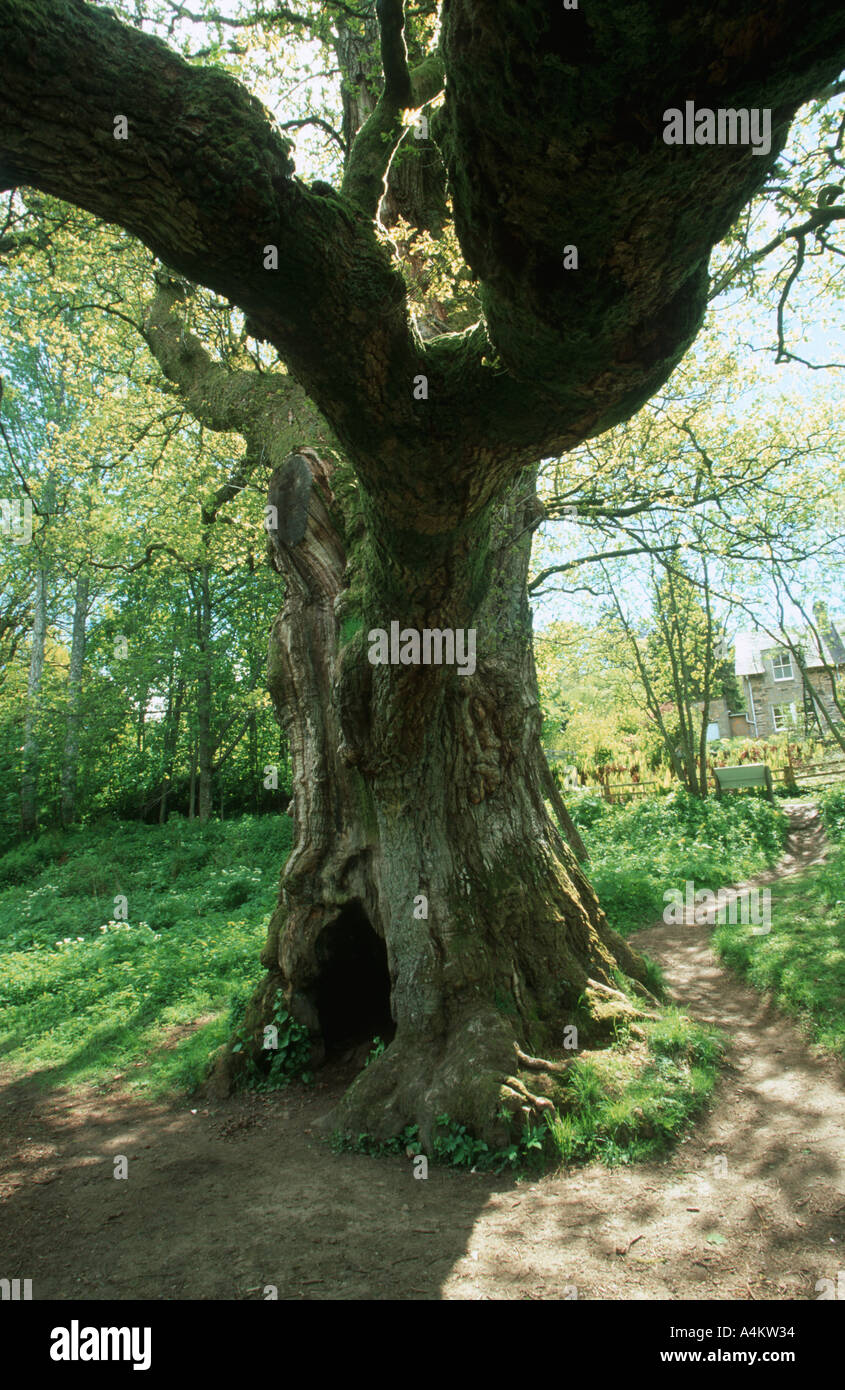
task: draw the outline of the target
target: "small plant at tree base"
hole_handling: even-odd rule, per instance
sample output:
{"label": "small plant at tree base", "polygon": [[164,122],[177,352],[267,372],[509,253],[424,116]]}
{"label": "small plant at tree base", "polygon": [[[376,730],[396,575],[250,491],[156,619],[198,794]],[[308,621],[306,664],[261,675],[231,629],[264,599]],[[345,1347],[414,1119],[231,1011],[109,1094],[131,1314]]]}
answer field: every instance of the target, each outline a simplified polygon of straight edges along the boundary
{"label": "small plant at tree base", "polygon": [[[270,1091],[282,1089],[295,1079],[308,1084],[313,1079],[310,1070],[311,1047],[307,1029],[290,1016],[285,1008],[283,991],[277,990],[271,1017],[277,1032],[277,1048],[263,1050],[272,1057],[268,1071],[263,1070],[251,1059],[244,1085],[249,1089],[257,1091]],[[238,1041],[232,1049],[233,1053],[241,1053],[247,1040],[241,1030],[237,1030]]]}
{"label": "small plant at tree base", "polygon": [[434,1134],[433,1147],[434,1156],[456,1166],[473,1166],[487,1154],[488,1150],[487,1144],[472,1137],[466,1126],[452,1121],[446,1113],[436,1116],[436,1130],[446,1129],[445,1135]]}
{"label": "small plant at tree base", "polygon": [[365,1061],[364,1066],[367,1067],[385,1052],[387,1044],[379,1036],[373,1037],[373,1046]]}
{"label": "small plant at tree base", "polygon": [[[431,1158],[445,1165],[471,1169],[477,1172],[502,1172],[506,1167],[518,1172],[528,1166],[537,1167],[544,1150],[548,1151],[547,1131],[544,1126],[525,1125],[521,1140],[499,1150],[491,1150],[485,1142],[474,1137],[467,1128],[444,1113],[436,1117]],[[356,1135],[335,1130],[329,1141],[334,1153],[353,1152],[379,1157],[401,1154],[410,1157],[424,1152],[417,1125],[408,1125],[400,1134],[382,1142],[369,1133],[361,1132]]]}
{"label": "small plant at tree base", "polygon": [[422,1152],[418,1125],[408,1125],[397,1135],[386,1141],[379,1141],[367,1132],[360,1132],[356,1135],[335,1130],[328,1140],[334,1153],[349,1152],[361,1153],[373,1157],[386,1156],[399,1154],[414,1155]]}

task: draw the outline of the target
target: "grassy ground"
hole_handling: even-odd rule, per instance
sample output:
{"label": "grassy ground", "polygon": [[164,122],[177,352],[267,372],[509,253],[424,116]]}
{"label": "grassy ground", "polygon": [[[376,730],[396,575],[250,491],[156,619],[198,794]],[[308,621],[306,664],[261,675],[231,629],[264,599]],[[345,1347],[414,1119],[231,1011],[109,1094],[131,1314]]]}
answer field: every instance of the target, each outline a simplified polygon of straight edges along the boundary
{"label": "grassy ground", "polygon": [[571,798],[570,809],[591,856],[586,870],[613,927],[624,936],[663,915],[666,889],[684,889],[685,882],[692,881],[698,891],[742,880],[773,865],[780,856],[789,822],[779,807],[751,794],[701,802],[679,789],[665,796],[643,799],[624,805],[609,805],[599,795],[587,794]]}
{"label": "grassy ground", "polygon": [[[280,867],[290,843],[290,822],[286,817],[268,816],[202,826],[174,818],[164,827],[111,823],[103,827],[45,834],[0,857],[0,945],[3,985],[0,994],[0,1056],[49,1082],[102,1081],[128,1069],[127,1082],[156,1091],[195,1084],[210,1053],[224,1038],[228,1002],[261,978],[258,954],[264,941],[267,917],[275,902]],[[180,1039],[177,1027],[207,1017],[209,1023]]]}
{"label": "grassy ground", "polygon": [[574,1069],[569,1089],[571,1096],[568,1108],[551,1127],[558,1153],[565,1162],[587,1161],[596,1158],[608,1164],[629,1163],[662,1152],[709,1100],[716,1078],[722,1047],[718,1032],[693,1023],[677,1009],[666,1008],[659,1019],[637,1025],[645,1036],[637,1041],[629,1035],[620,1036],[611,1049],[580,1058]]}
{"label": "grassy ground", "polygon": [[[261,975],[258,957],[290,838],[288,818],[273,816],[202,825],[174,819],[165,827],[118,824],[42,835],[0,858],[0,948],[4,985],[0,1002],[0,1057],[49,1083],[103,1083],[120,1075],[124,1084],[156,1093],[190,1090],[200,1080],[208,1058],[237,1020],[239,1006]],[[617,929],[644,925],[662,912],[664,890],[692,878],[698,888],[741,877],[776,859],[782,841],[783,817],[767,803],[748,798],[701,807],[680,793],[621,809],[584,797],[574,811],[591,850],[590,873]],[[552,1147],[566,1161],[629,1162],[663,1149],[707,1101],[714,1083],[720,1048],[717,1036],[668,1008],[636,1033],[623,1028],[612,1047],[577,1058]],[[458,1165],[484,1162],[475,1142],[446,1123],[443,1158]],[[531,1158],[536,1133],[503,1158],[511,1167]]]}
{"label": "grassy ground", "polygon": [[716,928],[714,942],[722,958],[761,990],[770,990],[781,1009],[801,1019],[814,1043],[845,1055],[845,790],[836,790],[817,797],[831,848],[826,862],[773,885],[771,906],[772,928],[768,934],[753,936],[739,924],[724,923]]}

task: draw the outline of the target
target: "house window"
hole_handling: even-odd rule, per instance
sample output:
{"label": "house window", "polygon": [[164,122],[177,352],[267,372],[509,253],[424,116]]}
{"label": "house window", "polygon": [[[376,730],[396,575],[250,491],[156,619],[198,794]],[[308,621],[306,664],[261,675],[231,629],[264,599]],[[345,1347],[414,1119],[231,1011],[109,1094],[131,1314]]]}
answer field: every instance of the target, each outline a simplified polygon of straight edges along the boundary
{"label": "house window", "polygon": [[781,732],[786,730],[795,726],[797,722],[796,713],[796,707],[794,703],[788,704],[772,705],[772,713],[774,728],[775,732]]}
{"label": "house window", "polygon": [[781,652],[775,654],[772,658],[773,677],[775,681],[784,681],[793,679],[793,672],[791,656],[788,652]]}
{"label": "house window", "polygon": [[706,734],[706,742],[717,741],[720,737],[720,732],[719,723],[715,721],[708,723]]}

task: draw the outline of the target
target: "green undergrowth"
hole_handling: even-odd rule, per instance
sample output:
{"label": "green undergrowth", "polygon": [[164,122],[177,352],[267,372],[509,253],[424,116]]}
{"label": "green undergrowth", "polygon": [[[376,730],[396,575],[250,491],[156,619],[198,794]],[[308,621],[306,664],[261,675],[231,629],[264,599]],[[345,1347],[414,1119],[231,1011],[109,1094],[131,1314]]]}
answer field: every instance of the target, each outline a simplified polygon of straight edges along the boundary
{"label": "green undergrowth", "polygon": [[410,1125],[386,1143],[369,1134],[335,1131],[330,1142],[335,1152],[353,1152],[376,1156],[405,1155],[410,1158],[424,1153],[431,1163],[482,1173],[539,1173],[598,1160],[611,1167],[643,1160],[664,1153],[707,1104],[714,1088],[723,1048],[718,1031],[695,1024],[675,1008],[666,1007],[655,1020],[636,1021],[642,1036],[621,1025],[610,1048],[577,1056],[569,1070],[555,1116],[540,1124],[525,1124],[520,1135],[504,1148],[493,1149],[446,1113],[438,1116],[428,1151],[423,1147],[418,1126]]}
{"label": "green undergrowth", "polygon": [[280,866],[290,846],[290,819],[275,815],[201,824],[174,817],[163,827],[118,822],[37,836],[0,857],[0,1060],[50,1083],[105,1083],[120,1073],[125,1083],[157,1091],[192,1089],[201,1078],[209,1056],[227,1037],[227,1008],[232,997],[254,987],[260,976],[257,958],[265,938],[267,917],[275,904]]}
{"label": "green undergrowth", "polygon": [[[258,957],[276,898],[279,872],[290,845],[290,819],[269,816],[201,824],[173,817],[164,827],[117,822],[40,835],[0,857],[0,1061],[47,1083],[106,1085],[114,1080],[155,1093],[190,1092],[203,1078],[209,1057],[242,1026],[244,1005],[262,977]],[[438,1146],[430,1158],[464,1168],[518,1171],[557,1162],[597,1158],[619,1163],[661,1147],[705,1099],[711,1080],[704,1045],[692,1025],[685,1023],[672,1052],[656,1037],[647,1044],[620,1035],[613,1048],[579,1057],[559,1135],[530,1128],[502,1153],[491,1154],[451,1118],[438,1129]],[[308,1073],[306,1037],[276,999],[278,1043],[247,1069],[246,1086],[273,1091]],[[607,856],[608,884],[615,855],[620,873],[627,860],[617,840]],[[367,1135],[344,1140],[369,1152]],[[597,817],[591,836],[596,862],[600,828]],[[394,1152],[404,1152],[415,1140],[399,1136]],[[376,1039],[369,1063],[375,1063],[386,1045]],[[659,973],[655,969],[649,985],[659,994]],[[602,1100],[596,1097],[595,1077],[601,1078]]]}
{"label": "green undergrowth", "polygon": [[845,1056],[845,788],[819,794],[817,799],[830,845],[826,861],[771,885],[771,931],[753,936],[748,927],[727,922],[716,927],[713,943],[724,962],[744,975],[758,989],[770,992],[780,1008],[800,1021],[810,1039],[818,1046]]}
{"label": "green undergrowth", "polygon": [[492,1151],[487,1144],[473,1137],[468,1128],[445,1113],[436,1117],[430,1153],[425,1152],[418,1125],[407,1125],[401,1133],[386,1141],[380,1141],[366,1132],[353,1133],[336,1130],[328,1141],[334,1153],[351,1152],[374,1157],[401,1155],[412,1158],[422,1155],[435,1163],[478,1172],[501,1172],[507,1169],[518,1171],[527,1166],[534,1155],[539,1159],[547,1145],[548,1133],[545,1127],[525,1124],[520,1140],[507,1148]]}
{"label": "green undergrowth", "polygon": [[840,844],[845,843],[845,787],[836,787],[817,794],[814,798],[819,809],[823,825],[828,839],[834,844]]}
{"label": "green undergrowth", "polygon": [[718,1031],[694,1023],[675,1008],[665,1008],[657,1019],[639,1021],[637,1027],[645,1037],[635,1037],[623,1025],[612,1048],[580,1057],[572,1069],[565,1111],[550,1124],[555,1156],[565,1163],[582,1163],[597,1159],[611,1166],[630,1163],[658,1155],[670,1147],[709,1100],[716,1081],[722,1048]]}
{"label": "green undergrowth", "polygon": [[[274,998],[270,1021],[264,1032],[265,1046],[258,1061],[248,1054],[247,1070],[239,1088],[263,1092],[281,1090],[295,1080],[308,1084],[313,1078],[310,1070],[312,1049],[307,1028],[292,1018],[285,1008],[283,992],[278,990]],[[230,1009],[225,1036],[238,1038],[231,1051],[236,1054],[244,1051],[251,1039],[244,1023],[244,1013],[253,989],[249,988],[234,1001]]]}
{"label": "green undergrowth", "polygon": [[569,810],[585,842],[590,857],[585,869],[612,926],[623,935],[648,925],[663,914],[666,890],[683,890],[687,881],[693,882],[696,889],[716,889],[728,883],[741,881],[773,865],[780,856],[789,822],[780,808],[753,793],[698,800],[679,787],[668,795],[634,801],[625,805],[611,805],[595,793],[574,794],[569,801]]}

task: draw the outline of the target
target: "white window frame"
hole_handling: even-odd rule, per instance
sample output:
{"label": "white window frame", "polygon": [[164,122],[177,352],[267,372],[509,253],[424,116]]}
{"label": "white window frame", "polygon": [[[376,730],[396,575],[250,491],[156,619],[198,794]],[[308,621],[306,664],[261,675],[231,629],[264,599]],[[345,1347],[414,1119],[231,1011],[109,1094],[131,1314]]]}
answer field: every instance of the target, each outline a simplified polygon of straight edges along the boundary
{"label": "white window frame", "polygon": [[[794,673],[792,661],[792,655],[787,651],[774,653],[771,659],[772,663],[772,668],[773,680],[777,682],[782,682],[794,680]],[[777,675],[776,663],[784,663],[788,663],[789,671],[787,675]]]}
{"label": "white window frame", "polygon": [[[785,704],[772,704],[771,708],[772,712],[772,722],[775,733],[785,732],[792,728],[797,727],[797,715],[795,702],[790,702]],[[778,721],[780,717],[778,711],[786,710],[790,713],[786,723],[780,724]]]}

